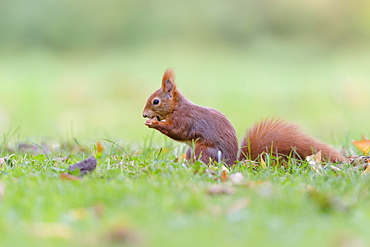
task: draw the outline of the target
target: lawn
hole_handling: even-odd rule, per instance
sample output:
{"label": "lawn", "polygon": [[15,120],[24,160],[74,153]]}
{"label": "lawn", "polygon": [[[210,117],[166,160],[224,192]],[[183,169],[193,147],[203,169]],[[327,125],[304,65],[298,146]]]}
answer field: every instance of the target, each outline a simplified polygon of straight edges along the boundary
{"label": "lawn", "polygon": [[[0,236],[2,246],[116,246],[124,244],[131,246],[337,246],[366,246],[370,241],[370,233],[367,227],[370,216],[368,209],[370,199],[368,183],[369,176],[351,167],[345,167],[339,172],[325,167],[319,174],[304,163],[300,165],[294,162],[285,168],[267,165],[266,169],[261,167],[254,169],[244,164],[238,164],[229,169],[226,178],[221,166],[208,167],[200,163],[189,166],[182,160],[174,162],[178,148],[169,146],[163,149],[157,149],[147,146],[131,152],[129,147],[103,140],[100,144],[91,143],[84,145],[73,143],[66,143],[52,152],[47,151],[46,147],[30,146],[31,150],[11,150],[2,152],[10,158],[2,161],[0,187],[0,225],[2,229]],[[69,166],[84,159],[89,155],[97,156],[98,164],[94,172],[81,178],[63,176]]]}

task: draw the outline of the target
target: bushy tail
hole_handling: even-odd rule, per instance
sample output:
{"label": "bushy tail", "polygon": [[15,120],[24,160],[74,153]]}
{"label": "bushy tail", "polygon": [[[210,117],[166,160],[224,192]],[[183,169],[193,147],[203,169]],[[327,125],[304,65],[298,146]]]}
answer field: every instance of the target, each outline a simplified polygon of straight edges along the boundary
{"label": "bushy tail", "polygon": [[253,160],[257,158],[262,153],[271,153],[276,156],[293,157],[304,159],[308,156],[321,151],[322,159],[332,162],[342,162],[346,160],[344,156],[337,150],[315,139],[301,131],[297,125],[285,121],[283,120],[272,119],[263,121],[256,124],[248,131],[241,144],[241,152],[238,160],[248,159]]}

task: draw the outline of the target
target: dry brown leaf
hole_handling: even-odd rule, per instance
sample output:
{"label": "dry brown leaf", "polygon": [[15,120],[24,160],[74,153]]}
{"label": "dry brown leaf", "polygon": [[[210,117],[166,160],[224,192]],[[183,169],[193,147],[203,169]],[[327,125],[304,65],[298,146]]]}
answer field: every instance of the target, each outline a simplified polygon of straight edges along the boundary
{"label": "dry brown leaf", "polygon": [[228,176],[226,170],[222,170],[222,172],[220,178],[221,182],[223,182],[223,183],[227,181]]}
{"label": "dry brown leaf", "polygon": [[104,149],[104,147],[101,142],[97,142],[96,145],[97,154],[98,153],[102,153]]}
{"label": "dry brown leaf", "polygon": [[64,180],[74,180],[72,181],[80,180],[80,177],[75,176],[68,173],[61,173],[60,176],[61,179]]}
{"label": "dry brown leaf", "polygon": [[81,176],[85,175],[94,171],[96,167],[97,163],[97,159],[91,156],[90,157],[73,165],[69,166],[68,170],[72,172],[76,170],[79,170]]}
{"label": "dry brown leaf", "polygon": [[224,186],[218,185],[214,185],[207,189],[207,194],[212,195],[229,194],[233,194],[235,191],[235,189],[231,187]]}
{"label": "dry brown leaf", "polygon": [[320,151],[317,153],[306,157],[306,159],[313,170],[319,174],[322,174],[319,172],[323,170],[323,168],[321,164],[320,165],[321,159],[321,151]]}
{"label": "dry brown leaf", "polygon": [[370,151],[370,140],[365,137],[363,137],[363,140],[353,141],[352,142],[353,145],[366,155],[368,155]]}
{"label": "dry brown leaf", "polygon": [[306,160],[311,164],[319,164],[321,161],[321,151],[317,152],[317,153],[306,157]]}

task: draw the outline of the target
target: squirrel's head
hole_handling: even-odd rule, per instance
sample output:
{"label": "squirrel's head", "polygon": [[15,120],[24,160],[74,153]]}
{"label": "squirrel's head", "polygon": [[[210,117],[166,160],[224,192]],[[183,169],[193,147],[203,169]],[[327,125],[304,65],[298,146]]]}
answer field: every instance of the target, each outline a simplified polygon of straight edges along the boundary
{"label": "squirrel's head", "polygon": [[171,69],[167,69],[164,74],[162,80],[162,87],[153,93],[148,99],[143,112],[143,117],[151,119],[155,118],[159,121],[165,120],[168,114],[170,114],[174,109],[177,103],[177,96],[178,92],[176,88],[176,84],[174,83],[175,77],[174,71]]}

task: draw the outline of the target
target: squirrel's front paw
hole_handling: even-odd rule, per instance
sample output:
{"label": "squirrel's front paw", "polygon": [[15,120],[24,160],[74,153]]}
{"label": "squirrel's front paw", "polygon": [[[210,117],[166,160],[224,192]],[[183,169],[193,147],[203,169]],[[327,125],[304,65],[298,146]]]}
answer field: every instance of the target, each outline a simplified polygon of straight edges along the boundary
{"label": "squirrel's front paw", "polygon": [[148,119],[147,121],[146,119],[145,125],[151,128],[152,127],[157,123],[158,123],[158,121],[154,119]]}

